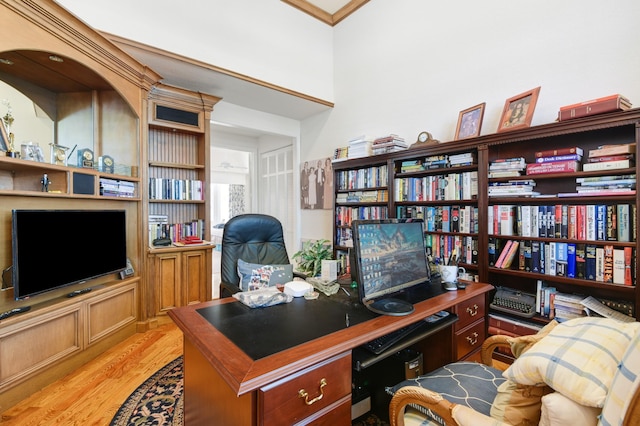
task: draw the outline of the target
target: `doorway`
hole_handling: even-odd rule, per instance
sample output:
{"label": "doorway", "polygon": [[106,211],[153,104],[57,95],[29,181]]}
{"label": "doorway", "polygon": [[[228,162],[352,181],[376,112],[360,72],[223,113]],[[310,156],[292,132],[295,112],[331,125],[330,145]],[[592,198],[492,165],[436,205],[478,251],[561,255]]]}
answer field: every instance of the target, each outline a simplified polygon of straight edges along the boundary
{"label": "doorway", "polygon": [[220,267],[220,245],[225,222],[236,215],[246,213],[260,213],[274,216],[282,223],[286,247],[290,255],[295,252],[295,207],[293,202],[295,198],[294,175],[294,139],[286,136],[260,135],[245,131],[238,133],[216,131],[212,134],[211,165],[211,230],[212,240],[217,246],[213,253],[213,298],[219,297]]}

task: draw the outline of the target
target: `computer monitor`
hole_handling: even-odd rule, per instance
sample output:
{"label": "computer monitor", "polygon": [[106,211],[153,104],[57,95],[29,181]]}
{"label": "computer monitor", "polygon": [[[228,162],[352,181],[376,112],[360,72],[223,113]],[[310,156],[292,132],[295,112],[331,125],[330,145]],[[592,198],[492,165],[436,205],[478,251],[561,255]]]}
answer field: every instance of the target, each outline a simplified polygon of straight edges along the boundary
{"label": "computer monitor", "polygon": [[429,284],[430,279],[424,238],[423,223],[422,219],[385,219],[383,220],[356,220],[352,222],[355,266],[355,279],[358,285],[360,299],[364,305],[375,312],[393,315],[404,315],[413,311],[413,303],[404,296],[407,290],[422,284]]}

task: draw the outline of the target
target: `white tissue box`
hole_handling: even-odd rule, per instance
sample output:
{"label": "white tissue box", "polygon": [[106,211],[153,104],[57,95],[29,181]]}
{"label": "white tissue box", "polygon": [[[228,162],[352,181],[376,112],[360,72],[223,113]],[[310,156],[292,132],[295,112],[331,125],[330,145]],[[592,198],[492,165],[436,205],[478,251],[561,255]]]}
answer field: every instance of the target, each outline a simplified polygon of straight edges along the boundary
{"label": "white tissue box", "polygon": [[322,280],[329,282],[337,280],[337,274],[338,260],[321,260],[321,276]]}
{"label": "white tissue box", "polygon": [[299,281],[295,280],[297,281],[292,281],[285,284],[284,289],[284,293],[290,295],[294,297],[301,297],[313,288],[310,284],[304,281]]}

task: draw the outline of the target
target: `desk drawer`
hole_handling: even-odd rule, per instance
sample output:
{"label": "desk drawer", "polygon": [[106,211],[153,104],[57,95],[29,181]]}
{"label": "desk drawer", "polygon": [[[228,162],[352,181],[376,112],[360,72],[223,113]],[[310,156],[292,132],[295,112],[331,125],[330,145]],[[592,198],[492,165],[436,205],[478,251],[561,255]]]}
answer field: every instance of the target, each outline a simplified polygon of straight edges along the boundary
{"label": "desk drawer", "polygon": [[484,319],[462,330],[455,333],[456,349],[457,350],[456,359],[459,360],[471,352],[481,347],[486,337],[485,334],[485,322]]}
{"label": "desk drawer", "polygon": [[458,315],[459,320],[455,323],[454,328],[455,331],[461,330],[470,324],[480,319],[485,317],[485,295],[482,294],[455,306],[454,312]]}
{"label": "desk drawer", "polygon": [[[293,424],[299,422],[333,404],[351,393],[351,352],[346,352],[262,388],[258,391],[258,403],[259,417],[264,420],[263,425],[274,425]],[[347,421],[350,416],[350,410],[347,414]]]}

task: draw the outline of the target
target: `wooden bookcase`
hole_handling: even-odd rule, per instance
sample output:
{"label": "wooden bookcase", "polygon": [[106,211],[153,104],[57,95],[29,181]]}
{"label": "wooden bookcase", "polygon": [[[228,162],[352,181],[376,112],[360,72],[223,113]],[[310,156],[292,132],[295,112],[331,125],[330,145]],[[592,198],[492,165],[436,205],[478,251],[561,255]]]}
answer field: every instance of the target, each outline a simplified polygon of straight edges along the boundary
{"label": "wooden bookcase", "polygon": [[[575,192],[576,178],[586,177],[637,174],[637,166],[628,169],[522,176],[518,178],[534,179],[541,197],[489,197],[487,188],[491,182],[505,182],[512,178],[488,178],[489,164],[497,159],[523,157],[527,163],[535,163],[535,152],[544,150],[578,146],[582,148],[586,158],[588,151],[601,145],[639,143],[640,110],[612,113],[558,122],[517,130],[421,147],[395,153],[337,162],[333,163],[336,198],[334,213],[334,248],[337,258],[348,258],[349,245],[343,235],[348,235],[350,222],[345,219],[345,211],[356,213],[366,212],[368,208],[377,207],[387,210],[389,217],[401,217],[406,214],[422,216],[428,225],[428,208],[464,208],[474,211],[474,225],[463,232],[456,232],[451,228],[427,230],[427,241],[459,239],[472,242],[472,247],[477,247],[477,253],[461,264],[469,271],[477,273],[479,281],[507,287],[529,293],[536,293],[538,279],[561,292],[585,295],[624,302],[633,306],[636,318],[640,317],[640,297],[636,284],[639,268],[636,260],[638,251],[638,229],[634,226],[629,242],[618,241],[569,239],[565,236],[555,237],[508,236],[494,234],[488,225],[489,209],[496,205],[533,206],[559,206],[594,205],[616,206],[622,204],[630,206],[630,211],[634,212],[633,223],[638,223],[638,195],[564,197],[557,194]],[[631,248],[633,253],[632,272],[633,280],[630,286],[580,278],[542,274],[521,269],[518,261],[504,269],[489,266],[488,243],[508,239],[531,242],[586,244],[598,247],[609,245],[618,249]],[[458,199],[445,199],[430,201],[409,196],[405,189],[419,182],[438,180],[437,176],[452,174],[459,176],[468,172],[477,172],[477,196],[463,196]],[[455,168],[408,171],[401,169],[402,163],[414,160],[424,161],[427,157],[445,154],[455,154],[472,152],[477,160],[476,164]],[[349,176],[357,176],[360,170],[376,169],[385,166],[388,174],[386,182],[371,186],[357,185],[352,188],[341,187],[340,182]],[[388,201],[344,201],[344,194],[357,190],[388,190]],[[547,318],[536,316],[531,321],[542,323],[547,322]]]}
{"label": "wooden bookcase", "polygon": [[[99,156],[110,155],[116,163],[115,173],[107,173],[92,167],[78,168],[73,155],[69,160],[69,166],[50,164],[47,152],[45,163],[7,157],[1,152],[0,167],[0,264],[3,270],[12,263],[11,209],[56,210],[60,209],[125,210],[127,219],[127,255],[136,273],[124,280],[113,274],[33,296],[27,300],[15,301],[12,288],[0,292],[0,313],[28,304],[30,311],[0,321],[0,411],[4,411],[13,404],[55,380],[62,377],[136,332],[140,315],[142,271],[146,260],[141,238],[143,189],[140,184],[141,146],[146,134],[146,98],[152,84],[160,79],[158,75],[117,48],[98,33],[53,1],[29,2],[7,1],[0,4],[4,24],[0,28],[0,56],[10,62],[2,64],[2,80],[33,102],[39,112],[38,121],[49,116],[55,130],[49,140],[36,140],[45,151],[49,142],[72,147],[91,149],[97,164]],[[99,244],[102,237],[98,223],[88,229],[54,229],[42,238],[81,239]],[[105,179],[122,182],[133,188],[132,197],[101,196],[101,182]],[[69,298],[66,294],[89,286],[92,292]],[[46,193],[42,191],[41,179],[45,173],[52,182]],[[74,259],[69,259],[61,268],[74,268]],[[18,144],[25,139],[14,127]],[[15,121],[25,120],[25,116],[16,116]]]}
{"label": "wooden bookcase", "polygon": [[145,239],[148,248],[147,283],[154,297],[147,300],[145,307],[147,317],[152,318],[174,307],[210,300],[212,296],[212,246],[174,247],[153,247],[153,239],[160,236],[153,232],[154,225],[148,221],[151,215],[165,215],[171,231],[169,235],[173,241],[179,241],[183,235],[195,235],[210,242],[210,206],[208,194],[208,183],[210,179],[210,114],[219,98],[164,85],[155,85],[149,94],[149,121],[146,186],[145,191],[145,230],[149,230]]}

